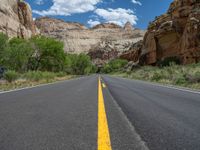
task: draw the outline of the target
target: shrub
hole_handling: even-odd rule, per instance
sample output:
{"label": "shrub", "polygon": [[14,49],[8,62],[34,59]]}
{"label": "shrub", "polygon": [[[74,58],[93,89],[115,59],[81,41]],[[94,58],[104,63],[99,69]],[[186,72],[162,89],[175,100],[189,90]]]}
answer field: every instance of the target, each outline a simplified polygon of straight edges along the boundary
{"label": "shrub", "polygon": [[179,76],[181,77],[176,77],[175,82],[175,84],[179,85],[183,85],[183,84],[187,83],[187,82],[184,76]]}
{"label": "shrub", "polygon": [[181,62],[179,58],[175,56],[176,57],[168,57],[163,60],[158,62],[158,66],[162,67],[166,66],[170,66],[172,64],[176,64],[180,65]]}
{"label": "shrub", "polygon": [[14,71],[7,71],[6,73],[5,71],[4,78],[5,80],[11,83],[12,82],[16,81],[18,78],[19,77],[18,73],[17,73]]}
{"label": "shrub", "polygon": [[120,70],[124,68],[123,67],[128,64],[128,61],[127,60],[119,59],[113,59],[115,60],[111,60],[108,64],[105,64],[101,70],[102,73],[108,73],[120,71]]}
{"label": "shrub", "polygon": [[161,74],[157,72],[155,72],[152,77],[151,80],[156,81],[158,81],[162,79],[162,74]]}
{"label": "shrub", "polygon": [[4,34],[2,33],[0,33],[0,65],[2,63],[2,59],[4,55],[4,51],[7,46],[8,41],[8,37]]}
{"label": "shrub", "polygon": [[56,73],[57,78],[58,77],[62,77],[66,76],[66,73],[64,72],[58,72],[60,73]]}
{"label": "shrub", "polygon": [[185,75],[186,80],[190,83],[200,83],[200,72],[196,72],[196,73],[192,75],[193,74],[189,74]]}
{"label": "shrub", "polygon": [[90,57],[84,54],[78,54],[80,55],[74,54],[70,54],[66,55],[66,62],[65,66],[66,66],[65,68],[66,72],[70,74],[83,75],[87,74],[94,73],[97,71],[97,68],[93,65],[91,60]]}
{"label": "shrub", "polygon": [[47,72],[35,71],[30,71],[26,73],[25,73],[23,77],[28,80],[33,81],[37,81],[35,82],[42,80],[47,80],[48,81],[55,78],[56,76],[56,74],[51,72]]}

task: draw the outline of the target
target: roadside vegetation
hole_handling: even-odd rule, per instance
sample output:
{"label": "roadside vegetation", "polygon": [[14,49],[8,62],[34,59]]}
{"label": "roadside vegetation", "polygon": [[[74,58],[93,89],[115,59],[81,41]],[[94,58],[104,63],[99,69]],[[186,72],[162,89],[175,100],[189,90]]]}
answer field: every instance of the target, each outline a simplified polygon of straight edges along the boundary
{"label": "roadside vegetation", "polygon": [[78,54],[66,54],[64,51],[64,45],[62,42],[49,38],[41,36],[37,36],[32,38],[28,40],[19,38],[14,38],[10,39],[4,34],[0,33],[0,69],[4,70],[1,74],[0,86],[0,90],[14,89],[14,88],[38,84],[43,83],[47,83],[55,81],[67,79],[79,75],[88,75],[97,71],[96,67],[92,63],[89,56],[82,54],[76,55]]}
{"label": "roadside vegetation", "polygon": [[116,59],[112,60],[108,63],[103,66],[100,72],[106,74],[108,74],[116,72],[122,71],[124,67],[128,64],[128,61],[126,60],[119,59]]}
{"label": "roadside vegetation", "polygon": [[197,64],[181,65],[176,64],[173,62],[169,63],[168,62],[166,66],[155,67],[157,66],[144,66],[136,68],[132,70],[127,70],[123,68],[116,72],[112,72],[111,74],[117,76],[133,79],[134,79],[159,83],[184,87],[195,89],[200,89],[200,63]]}

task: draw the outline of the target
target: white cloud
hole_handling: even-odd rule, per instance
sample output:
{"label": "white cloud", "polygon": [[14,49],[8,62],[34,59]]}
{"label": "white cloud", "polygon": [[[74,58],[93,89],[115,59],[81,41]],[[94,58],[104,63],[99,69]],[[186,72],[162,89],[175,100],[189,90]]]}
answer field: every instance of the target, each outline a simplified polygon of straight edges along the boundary
{"label": "white cloud", "polygon": [[35,0],[35,4],[39,5],[43,5],[44,4],[44,0]]}
{"label": "white cloud", "polygon": [[137,4],[141,6],[142,6],[142,3],[140,1],[136,0],[132,0],[132,3]]}
{"label": "white cloud", "polygon": [[89,21],[87,22],[90,27],[96,26],[96,25],[100,24],[100,21],[89,19],[91,20],[87,20]]}
{"label": "white cloud", "polygon": [[[129,9],[125,9],[121,8],[114,9],[108,8],[110,9],[96,9],[95,12],[97,16],[105,21],[105,22],[119,24],[117,25],[124,26],[127,21],[128,21],[133,25],[137,24],[138,17],[137,19],[137,16],[133,13],[135,12]],[[90,22],[90,26],[91,24],[91,22],[95,22],[95,20],[89,20]]]}
{"label": "white cloud", "polygon": [[68,16],[72,14],[79,13],[84,13],[90,11],[92,11],[96,9],[95,5],[102,1],[100,0],[53,0],[53,5],[47,10],[37,11],[39,10],[33,10],[33,12],[42,16],[51,15],[59,15]]}

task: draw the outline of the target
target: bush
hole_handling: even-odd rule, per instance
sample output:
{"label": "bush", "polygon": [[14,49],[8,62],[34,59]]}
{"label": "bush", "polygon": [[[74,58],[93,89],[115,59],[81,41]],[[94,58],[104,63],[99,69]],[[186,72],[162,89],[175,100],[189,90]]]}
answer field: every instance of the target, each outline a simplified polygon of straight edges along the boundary
{"label": "bush", "polygon": [[187,83],[186,78],[183,76],[179,76],[181,77],[176,77],[175,82],[176,85],[182,85],[186,83]]}
{"label": "bush", "polygon": [[175,64],[180,65],[181,63],[180,59],[177,57],[167,57],[169,58],[165,58],[164,60],[158,62],[158,66],[162,67],[169,66],[172,64]]}
{"label": "bush", "polygon": [[4,54],[4,51],[7,46],[8,41],[8,37],[4,34],[2,33],[0,33],[0,65],[2,63],[2,59]]}
{"label": "bush", "polygon": [[190,83],[200,83],[200,72],[196,72],[195,74],[189,74],[185,75],[186,80]]}
{"label": "bush", "polygon": [[66,76],[66,73],[64,72],[58,72],[60,73],[56,73],[57,78],[58,77],[62,77]]}
{"label": "bush", "polygon": [[19,77],[18,73],[17,73],[14,71],[7,71],[6,73],[5,71],[4,78],[5,80],[11,83],[12,82],[16,81],[18,78]]}
{"label": "bush", "polygon": [[56,76],[56,74],[51,72],[47,72],[35,71],[30,71],[26,73],[25,73],[23,77],[28,80],[32,81],[36,81],[37,82],[41,80],[47,80],[48,81],[55,78]]}
{"label": "bush", "polygon": [[84,54],[78,54],[80,55],[74,54],[69,54],[65,56],[67,57],[66,58],[65,71],[70,74],[83,75],[87,74],[94,73],[97,71],[97,68],[93,65],[91,60],[90,57]]}
{"label": "bush", "polygon": [[158,81],[162,79],[162,74],[161,74],[157,72],[155,72],[152,77],[151,80],[154,81]]}
{"label": "bush", "polygon": [[120,70],[124,68],[123,67],[128,64],[128,61],[127,60],[119,59],[113,59],[115,60],[111,60],[108,64],[105,64],[101,70],[102,73],[108,73],[120,71]]}

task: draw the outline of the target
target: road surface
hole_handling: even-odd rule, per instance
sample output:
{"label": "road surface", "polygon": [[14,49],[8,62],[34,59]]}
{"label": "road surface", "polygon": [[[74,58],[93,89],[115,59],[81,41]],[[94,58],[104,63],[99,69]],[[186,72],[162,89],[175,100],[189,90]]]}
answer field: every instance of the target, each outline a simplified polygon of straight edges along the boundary
{"label": "road surface", "polygon": [[93,76],[84,77],[72,80],[26,89],[4,93],[0,93],[0,150],[200,150],[200,93],[183,90],[156,85],[140,81],[130,80],[119,78],[104,76],[92,75]]}

